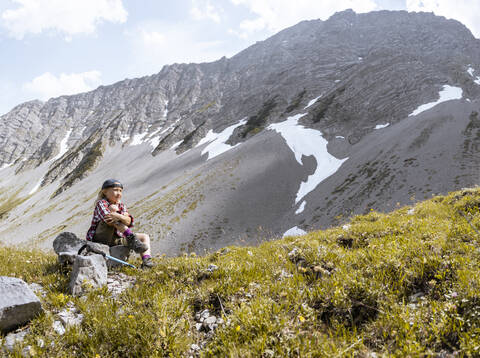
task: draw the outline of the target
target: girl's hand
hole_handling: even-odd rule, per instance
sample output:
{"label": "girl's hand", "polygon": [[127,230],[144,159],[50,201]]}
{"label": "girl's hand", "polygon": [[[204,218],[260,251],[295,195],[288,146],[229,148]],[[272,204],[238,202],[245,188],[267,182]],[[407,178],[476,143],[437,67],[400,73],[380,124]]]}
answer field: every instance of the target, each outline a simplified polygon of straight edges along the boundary
{"label": "girl's hand", "polygon": [[111,224],[119,220],[119,214],[113,212],[106,215],[105,214],[104,220],[107,224]]}
{"label": "girl's hand", "polygon": [[114,212],[117,212],[119,209],[117,205],[113,204],[111,204],[110,206],[109,204],[109,209]]}

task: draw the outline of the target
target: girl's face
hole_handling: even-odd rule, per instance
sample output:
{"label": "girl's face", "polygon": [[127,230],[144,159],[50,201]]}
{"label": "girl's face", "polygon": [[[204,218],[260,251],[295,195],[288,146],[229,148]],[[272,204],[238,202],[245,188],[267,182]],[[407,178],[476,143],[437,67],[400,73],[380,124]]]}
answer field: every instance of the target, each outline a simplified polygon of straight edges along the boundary
{"label": "girl's face", "polygon": [[119,187],[112,187],[108,188],[103,190],[103,191],[108,201],[112,204],[118,204],[120,201],[122,197],[123,189]]}

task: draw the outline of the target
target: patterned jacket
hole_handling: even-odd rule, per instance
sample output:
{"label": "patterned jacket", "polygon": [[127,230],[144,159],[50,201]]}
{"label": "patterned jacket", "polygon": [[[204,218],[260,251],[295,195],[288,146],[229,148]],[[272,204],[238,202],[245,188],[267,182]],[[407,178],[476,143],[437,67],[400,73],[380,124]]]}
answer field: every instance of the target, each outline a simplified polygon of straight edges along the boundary
{"label": "patterned jacket", "polygon": [[[86,236],[86,240],[91,241],[93,238],[97,227],[100,222],[104,220],[105,216],[111,212],[109,208],[110,203],[106,199],[102,199],[97,202],[95,207],[91,224]],[[129,214],[127,210],[126,205],[122,203],[117,204],[119,210],[116,212],[128,216],[132,219],[129,227],[133,227],[134,220],[132,215]],[[124,235],[118,231],[115,233],[120,237]]]}

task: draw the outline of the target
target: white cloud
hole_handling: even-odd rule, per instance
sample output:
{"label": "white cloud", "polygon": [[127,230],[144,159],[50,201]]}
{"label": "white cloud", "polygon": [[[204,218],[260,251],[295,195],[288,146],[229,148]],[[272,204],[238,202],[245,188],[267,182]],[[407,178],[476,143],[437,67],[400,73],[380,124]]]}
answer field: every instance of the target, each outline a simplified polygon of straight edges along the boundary
{"label": "white cloud", "polygon": [[208,0],[200,4],[199,0],[192,0],[192,7],[190,13],[193,19],[198,20],[211,20],[219,24],[221,20],[220,11],[215,8],[211,3],[210,0]]}
{"label": "white cloud", "polygon": [[243,20],[240,24],[240,32],[235,30],[230,30],[229,33],[234,33],[243,38],[247,37],[255,32],[265,30],[269,32],[276,32],[286,27],[291,26],[303,20],[314,19],[326,19],[336,12],[350,8],[359,13],[372,11],[378,8],[374,0],[298,0],[294,1],[290,0],[229,0],[236,5],[242,5],[246,7],[258,17],[252,19]]}
{"label": "white cloud", "polygon": [[18,39],[22,39],[28,34],[39,34],[45,31],[51,30],[59,32],[65,35],[65,40],[70,40],[72,35],[83,34],[90,34],[94,33],[97,25],[103,21],[122,23],[126,21],[128,13],[123,6],[122,0],[12,0],[20,6],[18,8],[5,10],[1,15],[2,25],[7,29],[10,36]]}
{"label": "white cloud", "polygon": [[99,86],[101,82],[100,78],[102,74],[98,71],[87,71],[89,72],[67,74],[61,73],[59,77],[47,72],[35,78],[31,81],[23,85],[23,89],[33,94],[42,100],[46,100],[50,98],[62,95],[69,95],[89,91]]}
{"label": "white cloud", "polygon": [[480,12],[480,2],[477,0],[458,0],[454,1],[450,0],[407,0],[406,2],[408,11],[416,11],[433,12],[437,15],[444,16],[451,19],[455,19],[461,22],[468,27],[476,38],[480,38],[480,23],[478,19]]}
{"label": "white cloud", "polygon": [[145,46],[146,47],[153,47],[162,46],[166,44],[167,43],[167,39],[165,35],[157,31],[148,31],[144,29],[140,29],[142,30],[139,30],[141,40]]}

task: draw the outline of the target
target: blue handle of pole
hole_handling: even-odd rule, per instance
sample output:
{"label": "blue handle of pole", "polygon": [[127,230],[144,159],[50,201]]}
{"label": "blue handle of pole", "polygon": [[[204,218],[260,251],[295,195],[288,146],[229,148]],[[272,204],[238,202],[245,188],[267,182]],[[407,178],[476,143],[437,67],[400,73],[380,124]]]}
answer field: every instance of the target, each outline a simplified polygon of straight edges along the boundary
{"label": "blue handle of pole", "polygon": [[116,258],[109,255],[105,255],[106,258],[111,260],[122,264],[125,265],[129,266],[135,269],[137,268],[133,265],[121,260]]}

